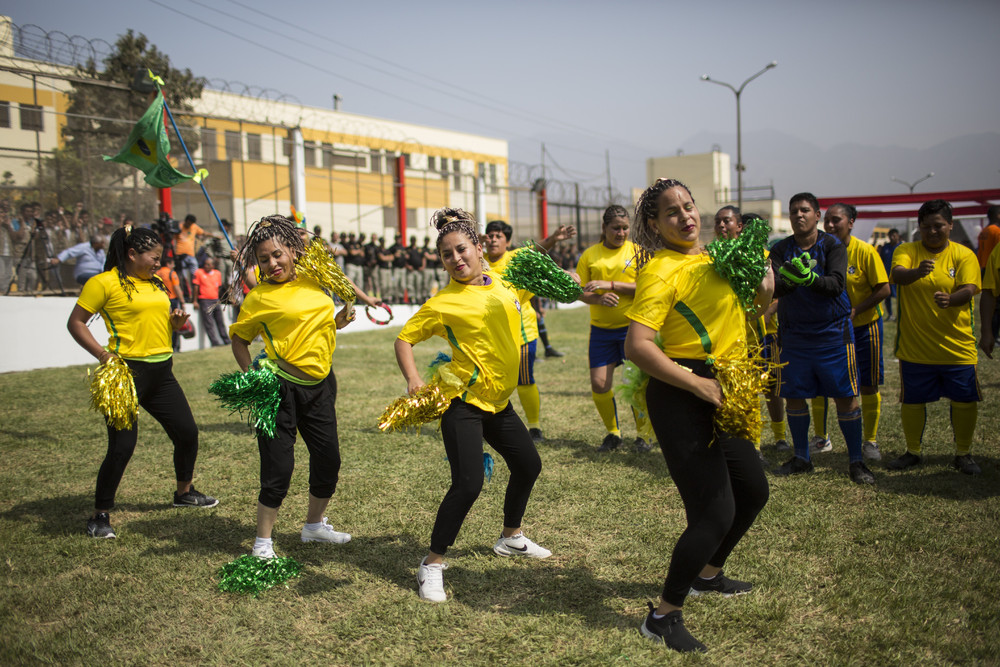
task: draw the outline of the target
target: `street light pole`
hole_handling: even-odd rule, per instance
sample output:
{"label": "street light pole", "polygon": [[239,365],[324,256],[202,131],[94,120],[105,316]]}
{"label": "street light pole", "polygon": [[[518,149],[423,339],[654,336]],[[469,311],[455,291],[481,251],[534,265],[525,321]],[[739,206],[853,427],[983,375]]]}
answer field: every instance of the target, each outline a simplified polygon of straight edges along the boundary
{"label": "street light pole", "polygon": [[915,186],[920,183],[927,180],[935,175],[933,171],[923,177],[913,182],[912,184],[902,180],[895,177],[891,177],[891,181],[899,183],[905,186],[909,189],[910,194],[913,194]]}
{"label": "street light pole", "polygon": [[767,71],[777,66],[777,61],[772,61],[761,70],[748,78],[737,88],[730,84],[712,79],[708,74],[702,74],[701,80],[723,86],[729,89],[734,93],[736,98],[737,122],[737,163],[736,167],[738,180],[738,206],[742,211],[742,174],[744,167],[742,160],[741,125],[741,94],[748,83],[757,78]]}

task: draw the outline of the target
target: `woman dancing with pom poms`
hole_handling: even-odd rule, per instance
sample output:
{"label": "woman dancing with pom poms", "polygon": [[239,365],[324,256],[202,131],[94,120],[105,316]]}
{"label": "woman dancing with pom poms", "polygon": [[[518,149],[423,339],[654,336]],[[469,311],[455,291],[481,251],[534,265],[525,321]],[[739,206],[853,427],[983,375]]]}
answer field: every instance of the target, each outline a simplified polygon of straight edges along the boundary
{"label": "woman dancing with pom poms", "polygon": [[[747,349],[744,339],[744,308],[729,282],[723,278],[699,244],[700,217],[688,188],[677,180],[660,179],[643,193],[636,206],[633,240],[638,250],[639,269],[634,301],[628,313],[631,323],[624,347],[630,360],[650,376],[645,395],[651,422],[670,472],[684,504],[688,524],[674,548],[659,607],[651,609],[641,627],[642,634],[679,651],[704,651],[706,647],[686,630],[680,610],[687,595],[715,592],[728,596],[749,592],[751,584],[726,578],[721,570],[728,556],[752,524],[768,499],[768,485],[753,442],[720,430],[715,423],[716,413],[725,398],[714,368],[724,359],[747,362]],[[767,305],[773,289],[773,275],[767,270],[757,292],[757,304]]]}
{"label": "woman dancing with pom poms", "polygon": [[523,535],[520,525],[533,486],[542,464],[530,434],[508,399],[517,386],[520,346],[524,343],[518,297],[493,274],[484,271],[483,250],[474,217],[460,209],[446,208],[436,211],[431,222],[438,230],[437,249],[451,282],[428,300],[403,328],[395,344],[395,354],[411,396],[424,386],[414,359],[413,346],[435,335],[448,339],[451,349],[450,374],[462,383],[441,419],[441,431],[451,471],[451,485],[439,508],[431,536],[430,550],[417,571],[420,598],[439,603],[448,599],[443,586],[444,555],[455,540],[465,518],[480,493],[484,479],[483,444],[484,438],[504,459],[511,471],[504,502],[504,522],[502,533],[492,549],[499,555],[546,558],[552,554]]}
{"label": "woman dancing with pom poms", "polygon": [[[248,293],[243,302],[237,322],[230,327],[233,353],[242,372],[251,366],[250,342],[262,334],[267,358],[260,363],[272,370],[279,385],[280,401],[271,434],[258,427],[258,444],[261,461],[261,485],[257,507],[257,532],[252,555],[269,560],[275,556],[271,534],[293,473],[296,431],[300,432],[310,455],[309,496],[306,522],[300,534],[303,542],[347,543],[352,537],[329,526],[324,513],[336,487],[341,464],[335,406],[337,387],[331,359],[336,343],[335,331],[347,325],[354,317],[350,302],[337,313],[331,295],[295,264],[307,251],[294,221],[279,215],[262,218],[250,230],[245,244],[236,257],[232,291],[241,291],[246,269],[256,263],[262,281]],[[377,302],[359,291],[358,297],[373,307]]]}
{"label": "woman dancing with pom poms", "polygon": [[[69,318],[67,327],[74,340],[102,364],[96,377],[107,377],[118,370],[120,381],[117,386],[126,396],[100,394],[111,386],[94,391],[93,402],[107,417],[108,450],[97,477],[94,515],[87,521],[87,533],[94,538],[116,538],[109,517],[122,476],[137,444],[137,419],[135,402],[143,407],[161,424],[174,445],[174,464],[177,483],[173,504],[179,507],[213,507],[218,501],[195,490],[192,484],[193,472],[198,450],[198,429],[183,391],[172,373],[172,331],[179,330],[189,317],[185,310],[172,309],[165,287],[156,275],[163,250],[159,235],[149,229],[127,226],[117,230],[110,239],[104,272],[87,281]],[[97,312],[102,316],[109,334],[108,345],[102,346],[88,329],[88,322]],[[122,411],[121,403],[132,400],[130,407]]]}

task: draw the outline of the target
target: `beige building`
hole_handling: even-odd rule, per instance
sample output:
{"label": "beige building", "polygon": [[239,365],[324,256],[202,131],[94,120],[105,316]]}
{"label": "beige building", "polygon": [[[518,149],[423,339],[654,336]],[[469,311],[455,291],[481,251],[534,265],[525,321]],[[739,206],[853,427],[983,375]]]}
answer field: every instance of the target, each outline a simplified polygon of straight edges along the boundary
{"label": "beige building", "polygon": [[[729,154],[716,150],[706,153],[666,157],[648,158],[646,164],[647,183],[651,183],[658,178],[673,178],[681,181],[689,187],[703,222],[702,227],[702,240],[709,240],[713,237],[712,222],[718,209],[728,205],[736,206],[738,200],[736,186],[731,182],[733,168]],[[773,198],[773,188],[753,188],[744,186],[742,213],[757,213],[769,221],[774,235],[786,235],[791,233],[789,222],[782,212],[782,202]]]}

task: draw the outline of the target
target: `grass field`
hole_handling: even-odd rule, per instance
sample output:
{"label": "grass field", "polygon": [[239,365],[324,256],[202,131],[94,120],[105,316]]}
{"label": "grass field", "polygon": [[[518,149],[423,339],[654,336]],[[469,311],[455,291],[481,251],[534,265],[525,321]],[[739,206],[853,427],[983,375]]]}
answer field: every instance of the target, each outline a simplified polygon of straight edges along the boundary
{"label": "grass field", "polygon": [[[235,368],[227,348],[178,355],[174,366],[202,431],[195,485],[222,501],[210,510],[174,509],[171,447],[162,429],[143,413],[139,446],[120,487],[112,522],[119,538],[100,542],[84,536],[96,472],[107,444],[103,424],[88,408],[86,368],[77,367],[0,375],[0,529],[4,586],[0,592],[0,663],[5,664],[628,664],[660,663],[925,665],[1000,662],[1000,460],[997,362],[980,362],[983,401],[973,453],[984,472],[974,479],[954,472],[947,404],[931,405],[925,439],[926,464],[915,471],[891,474],[876,464],[877,488],[861,488],[849,482],[844,444],[831,418],[834,452],[815,456],[816,474],[772,481],[771,500],[727,565],[727,573],[755,582],[753,594],[729,599],[691,598],[684,609],[689,629],[711,648],[705,656],[679,656],[643,639],[636,629],[661,589],[673,543],[685,524],[682,506],[659,452],[596,454],[603,433],[589,394],[586,357],[587,313],[581,309],[552,312],[547,319],[553,341],[568,356],[536,364],[547,442],[540,447],[544,467],[525,517],[525,533],[554,552],[552,559],[528,562],[495,557],[490,549],[499,532],[506,471],[500,460],[448,557],[446,605],[423,604],[416,595],[415,574],[450,473],[436,432],[379,434],[373,426],[383,407],[405,389],[392,354],[393,331],[340,336],[335,356],[343,470],[328,516],[335,527],[354,534],[348,546],[300,543],[307,491],[304,448],[275,532],[277,551],[305,564],[302,576],[255,599],[217,591],[217,568],[248,550],[253,541],[258,468],[257,446],[248,428],[215,406],[205,387],[220,373]],[[887,350],[887,381],[880,437],[886,460],[903,450],[897,409],[898,366]],[[418,362],[429,360],[443,344],[418,345]]]}

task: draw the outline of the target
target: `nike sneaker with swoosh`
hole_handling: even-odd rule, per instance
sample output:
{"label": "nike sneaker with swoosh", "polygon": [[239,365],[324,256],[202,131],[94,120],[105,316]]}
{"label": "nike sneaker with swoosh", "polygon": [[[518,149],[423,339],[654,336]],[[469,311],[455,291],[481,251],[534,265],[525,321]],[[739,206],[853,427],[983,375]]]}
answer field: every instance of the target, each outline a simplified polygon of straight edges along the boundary
{"label": "nike sneaker with swoosh", "polygon": [[521,533],[511,537],[505,537],[501,536],[493,547],[494,552],[498,555],[503,556],[524,556],[532,558],[542,559],[550,557],[552,552],[536,544]]}
{"label": "nike sneaker with swoosh", "polygon": [[417,576],[419,597],[424,600],[435,602],[443,602],[447,600],[447,596],[443,584],[443,570],[449,566],[445,563],[428,564],[424,561],[419,565]]}

